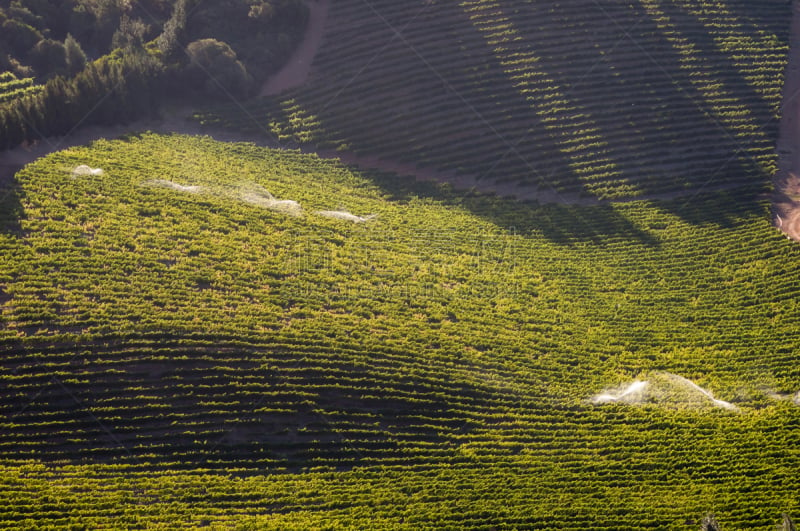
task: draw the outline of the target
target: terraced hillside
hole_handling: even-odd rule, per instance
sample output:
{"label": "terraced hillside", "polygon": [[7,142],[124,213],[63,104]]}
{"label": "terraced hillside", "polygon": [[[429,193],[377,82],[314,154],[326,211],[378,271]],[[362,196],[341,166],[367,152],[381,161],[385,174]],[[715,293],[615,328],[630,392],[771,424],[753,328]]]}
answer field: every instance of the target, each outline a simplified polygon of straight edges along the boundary
{"label": "terraced hillside", "polygon": [[[530,206],[484,196],[462,196],[433,185],[411,184],[390,174],[366,173],[312,156],[190,137],[145,135],[55,153],[23,169],[0,197],[0,528],[69,527],[393,528],[511,526],[568,529],[696,528],[700,517],[712,511],[727,528],[772,527],[782,512],[798,515],[798,380],[800,250],[769,227],[766,204],[738,193],[700,196],[688,203],[630,203],[594,207]],[[648,394],[611,400],[592,397],[636,380],[649,382]],[[715,402],[680,378],[688,378],[714,394]],[[331,219],[330,211],[348,212],[359,218]]]}
{"label": "terraced hillside", "polygon": [[197,115],[201,122],[274,135],[288,145],[301,144],[356,153],[557,193],[563,201],[580,195],[607,198],[654,196],[700,188],[715,189],[767,183],[775,167],[774,147],[788,39],[790,3],[783,0],[752,2],[741,0],[643,0],[639,2],[580,0],[557,3],[534,0],[482,0],[415,2],[339,0],[331,3],[324,38],[307,85],[276,98]]}

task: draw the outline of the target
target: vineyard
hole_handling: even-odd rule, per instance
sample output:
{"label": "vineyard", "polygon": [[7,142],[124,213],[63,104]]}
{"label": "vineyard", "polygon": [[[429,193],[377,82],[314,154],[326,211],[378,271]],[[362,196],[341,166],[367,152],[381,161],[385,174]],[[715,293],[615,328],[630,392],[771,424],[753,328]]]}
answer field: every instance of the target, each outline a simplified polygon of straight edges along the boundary
{"label": "vineyard", "polygon": [[341,0],[331,5],[324,37],[308,85],[275,98],[198,113],[195,117],[203,123],[272,135],[285,144],[351,152],[556,193],[563,199],[585,196],[598,198],[653,197],[706,187],[716,189],[765,184],[775,168],[774,146],[788,41],[790,3],[785,1],[701,0],[622,2],[580,0],[561,4],[527,0],[466,0],[458,2],[420,2],[410,5],[384,0],[371,1]]}
{"label": "vineyard", "polygon": [[[54,153],[22,169],[0,199],[0,528],[200,527],[256,529],[481,527],[485,526],[563,529],[697,529],[703,516],[713,512],[726,529],[774,528],[783,513],[800,514],[797,450],[800,328],[800,249],[769,226],[768,204],[753,191],[719,192],[673,202],[636,201],[585,208],[554,205],[535,206],[477,194],[455,194],[448,186],[410,182],[388,173],[362,171],[317,156],[186,136],[142,134]],[[663,393],[657,401],[592,400],[633,382],[694,386],[698,400]],[[273,208],[267,200],[296,202],[291,212]],[[363,222],[320,213],[349,213]]]}
{"label": "vineyard", "polygon": [[40,92],[44,88],[40,85],[35,85],[33,78],[26,78],[20,79],[10,72],[2,72],[0,75],[0,104],[14,100],[26,95],[33,94]]}

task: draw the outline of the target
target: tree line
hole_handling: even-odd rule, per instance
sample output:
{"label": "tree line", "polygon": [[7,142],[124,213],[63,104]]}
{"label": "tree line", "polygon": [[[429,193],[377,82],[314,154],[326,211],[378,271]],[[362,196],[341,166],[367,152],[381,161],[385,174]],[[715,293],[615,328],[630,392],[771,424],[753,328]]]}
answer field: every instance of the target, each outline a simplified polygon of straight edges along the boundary
{"label": "tree line", "polygon": [[[297,0],[258,2],[235,1],[201,5],[195,0],[153,0],[130,3],[120,0],[74,0],[59,3],[48,0],[32,2],[13,1],[5,7],[0,1],[0,69],[21,77],[34,77],[44,88],[0,104],[0,150],[53,135],[64,135],[80,125],[107,125],[127,122],[156,112],[160,102],[170,98],[193,98],[205,100],[230,97],[245,98],[251,94],[252,88],[279,67],[299,40],[307,19],[307,9]],[[257,47],[261,56],[274,57],[272,62],[245,60],[254,54]],[[92,32],[85,28],[94,24]]]}

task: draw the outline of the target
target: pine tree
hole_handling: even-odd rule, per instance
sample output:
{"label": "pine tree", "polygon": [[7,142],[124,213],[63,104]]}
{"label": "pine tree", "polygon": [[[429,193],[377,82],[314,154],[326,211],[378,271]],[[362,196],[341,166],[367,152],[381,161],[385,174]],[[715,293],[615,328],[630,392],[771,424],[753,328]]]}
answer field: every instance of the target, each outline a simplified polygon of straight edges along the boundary
{"label": "pine tree", "polygon": [[163,30],[157,41],[158,48],[162,51],[165,61],[174,61],[179,57],[182,50],[182,41],[184,37],[185,28],[187,20],[187,12],[188,0],[178,0],[175,6],[171,17],[164,25]]}
{"label": "pine tree", "polygon": [[87,60],[84,52],[80,44],[71,34],[67,34],[64,44],[66,53],[66,57],[67,69],[70,76],[73,76],[84,69]]}

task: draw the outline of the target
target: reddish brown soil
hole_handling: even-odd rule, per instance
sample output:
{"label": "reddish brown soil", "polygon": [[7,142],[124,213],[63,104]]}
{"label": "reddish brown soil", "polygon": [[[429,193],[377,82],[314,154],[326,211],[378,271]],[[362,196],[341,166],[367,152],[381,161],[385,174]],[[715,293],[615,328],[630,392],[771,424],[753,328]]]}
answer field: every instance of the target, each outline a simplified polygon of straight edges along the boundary
{"label": "reddish brown soil", "polygon": [[778,146],[778,168],[773,181],[774,186],[773,203],[773,223],[790,238],[800,241],[800,150],[798,146],[800,139],[800,0],[794,0],[791,27],[790,54],[786,71]]}

